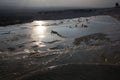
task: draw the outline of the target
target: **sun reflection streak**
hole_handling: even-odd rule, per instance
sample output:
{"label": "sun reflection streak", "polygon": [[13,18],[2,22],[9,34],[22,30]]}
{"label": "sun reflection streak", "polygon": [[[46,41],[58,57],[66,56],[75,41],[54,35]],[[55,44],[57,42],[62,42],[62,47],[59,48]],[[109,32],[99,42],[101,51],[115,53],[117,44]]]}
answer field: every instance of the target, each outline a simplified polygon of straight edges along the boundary
{"label": "sun reflection streak", "polygon": [[46,23],[43,21],[33,21],[33,23],[37,26],[41,26]]}
{"label": "sun reflection streak", "polygon": [[45,22],[43,21],[34,21],[33,24],[36,25],[33,29],[34,38],[37,37],[35,38],[40,38],[41,39],[45,37],[46,29],[46,27],[41,25],[45,24]]}
{"label": "sun reflection streak", "polygon": [[36,26],[34,30],[36,35],[38,35],[38,37],[42,38],[46,37],[45,36],[46,27],[42,26]]}

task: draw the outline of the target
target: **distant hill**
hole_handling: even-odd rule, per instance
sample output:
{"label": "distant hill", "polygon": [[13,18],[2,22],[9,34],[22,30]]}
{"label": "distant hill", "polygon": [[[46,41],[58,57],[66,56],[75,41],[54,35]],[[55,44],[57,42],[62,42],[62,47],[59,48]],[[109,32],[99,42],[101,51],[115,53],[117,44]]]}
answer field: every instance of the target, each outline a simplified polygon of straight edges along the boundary
{"label": "distant hill", "polygon": [[22,13],[16,13],[12,14],[14,13],[8,14],[0,14],[0,26],[4,26],[8,25],[19,24],[33,21],[34,20],[55,20],[72,18],[83,17],[95,16],[100,15],[112,15],[110,16],[118,15],[116,16],[120,15],[120,7],[117,7],[113,8],[107,8],[91,9],[80,9],[66,10],[50,11],[41,11],[37,13],[36,11],[36,13],[32,12],[33,13],[27,12],[28,13],[22,12],[24,13],[20,12]]}

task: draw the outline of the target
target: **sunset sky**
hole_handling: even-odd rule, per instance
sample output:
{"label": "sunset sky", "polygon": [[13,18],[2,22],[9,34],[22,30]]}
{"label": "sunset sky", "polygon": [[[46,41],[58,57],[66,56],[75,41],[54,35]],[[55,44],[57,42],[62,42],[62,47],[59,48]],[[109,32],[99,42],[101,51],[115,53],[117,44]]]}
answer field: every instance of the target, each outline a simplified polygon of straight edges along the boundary
{"label": "sunset sky", "polygon": [[118,2],[120,3],[120,0],[0,0],[0,8],[4,9],[9,8],[43,8],[58,7],[76,7],[85,8],[92,7],[90,8],[97,7],[110,7],[114,6],[115,3]]}

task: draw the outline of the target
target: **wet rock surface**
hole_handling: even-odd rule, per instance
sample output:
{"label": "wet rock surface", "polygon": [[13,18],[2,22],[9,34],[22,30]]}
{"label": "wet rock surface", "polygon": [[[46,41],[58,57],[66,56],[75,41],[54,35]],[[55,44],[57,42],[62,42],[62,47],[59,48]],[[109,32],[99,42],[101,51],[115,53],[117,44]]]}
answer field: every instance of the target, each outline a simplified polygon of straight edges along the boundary
{"label": "wet rock surface", "polygon": [[94,34],[93,34],[85,36],[78,38],[75,39],[74,42],[75,45],[80,45],[81,42],[85,42],[87,44],[91,44],[93,40],[93,42],[94,42],[98,40],[100,41],[104,41],[102,40],[109,42],[110,40],[111,39],[107,38],[105,34],[100,33],[96,33]]}

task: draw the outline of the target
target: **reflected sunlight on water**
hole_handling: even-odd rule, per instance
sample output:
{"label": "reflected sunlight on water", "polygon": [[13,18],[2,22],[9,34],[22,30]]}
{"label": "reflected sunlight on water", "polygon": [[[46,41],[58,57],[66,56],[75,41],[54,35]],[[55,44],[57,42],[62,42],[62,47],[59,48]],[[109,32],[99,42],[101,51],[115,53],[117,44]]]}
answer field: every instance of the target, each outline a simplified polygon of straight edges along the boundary
{"label": "reflected sunlight on water", "polygon": [[35,25],[41,26],[46,23],[43,21],[33,21],[34,26]]}
{"label": "reflected sunlight on water", "polygon": [[32,23],[34,26],[34,28],[32,30],[32,35],[33,33],[32,38],[36,40],[37,40],[38,43],[35,44],[38,45],[39,43],[39,47],[42,47],[46,45],[41,44],[40,46],[40,44],[43,38],[45,38],[47,32],[45,31],[47,30],[46,26],[41,26],[46,23],[43,21],[35,21]]}
{"label": "reflected sunlight on water", "polygon": [[46,27],[42,26],[36,26],[34,29],[34,34],[36,34],[38,36],[36,37],[43,38],[45,37]]}
{"label": "reflected sunlight on water", "polygon": [[36,26],[33,28],[33,34],[36,35],[32,38],[38,37],[36,38],[44,38],[45,36],[46,30],[46,26],[41,26],[46,23],[42,21],[35,21],[32,23]]}

